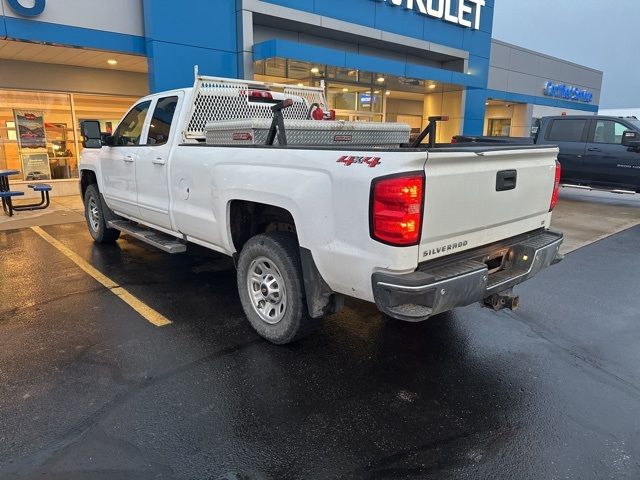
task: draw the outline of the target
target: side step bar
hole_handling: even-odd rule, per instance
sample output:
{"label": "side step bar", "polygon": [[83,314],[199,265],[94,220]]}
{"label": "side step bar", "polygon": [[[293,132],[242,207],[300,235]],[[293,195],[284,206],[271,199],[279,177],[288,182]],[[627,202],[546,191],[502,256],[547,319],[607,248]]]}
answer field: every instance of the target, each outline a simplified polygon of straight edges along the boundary
{"label": "side step bar", "polygon": [[187,248],[186,244],[173,237],[142,226],[133,222],[126,220],[114,220],[106,222],[110,228],[116,229],[139,240],[170,254],[185,253]]}
{"label": "side step bar", "polygon": [[611,190],[603,188],[597,188],[588,186],[569,184],[562,184],[562,187],[592,191],[597,191],[608,192],[616,194],[636,195],[635,191],[620,189],[615,189]]}

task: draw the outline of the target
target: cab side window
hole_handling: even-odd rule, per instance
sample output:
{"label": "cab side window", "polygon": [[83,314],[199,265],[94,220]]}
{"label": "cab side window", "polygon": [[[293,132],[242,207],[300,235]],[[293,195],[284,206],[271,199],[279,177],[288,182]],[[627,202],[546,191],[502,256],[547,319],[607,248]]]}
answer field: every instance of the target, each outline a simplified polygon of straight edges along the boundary
{"label": "cab side window", "polygon": [[172,96],[159,99],[153,114],[147,138],[147,145],[157,145],[155,146],[166,144],[169,138],[172,121],[174,116],[178,101],[178,96]]}
{"label": "cab side window", "polygon": [[584,129],[587,124],[587,120],[575,119],[556,119],[558,120],[553,120],[546,139],[550,141],[569,142],[580,142],[582,141]]}
{"label": "cab side window", "polygon": [[618,122],[611,120],[599,120],[596,124],[596,129],[595,129],[593,142],[595,143],[612,144],[621,145],[624,131],[628,130],[629,128]]}
{"label": "cab side window", "polygon": [[114,146],[126,146],[139,145],[142,132],[147,113],[150,107],[151,101],[145,101],[132,108],[120,124],[117,129],[114,135]]}

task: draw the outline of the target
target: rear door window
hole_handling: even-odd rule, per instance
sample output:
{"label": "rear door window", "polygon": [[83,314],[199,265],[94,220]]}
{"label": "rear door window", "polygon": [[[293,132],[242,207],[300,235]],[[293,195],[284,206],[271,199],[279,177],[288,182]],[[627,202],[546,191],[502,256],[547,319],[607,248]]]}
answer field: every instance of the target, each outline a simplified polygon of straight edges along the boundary
{"label": "rear door window", "polygon": [[557,120],[553,120],[547,136],[547,140],[561,142],[583,142],[583,134],[588,120],[580,119],[559,119]]}
{"label": "rear door window", "polygon": [[176,96],[160,98],[158,101],[152,118],[147,137],[147,145],[152,145],[159,146],[167,143],[169,136],[172,122],[178,101],[178,97]]}

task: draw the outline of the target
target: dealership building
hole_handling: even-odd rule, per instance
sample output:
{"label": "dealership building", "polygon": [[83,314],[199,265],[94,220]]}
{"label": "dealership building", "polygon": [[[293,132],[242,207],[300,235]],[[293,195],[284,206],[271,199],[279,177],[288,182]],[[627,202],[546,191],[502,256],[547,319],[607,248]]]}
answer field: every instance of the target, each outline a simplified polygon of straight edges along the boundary
{"label": "dealership building", "polygon": [[192,86],[196,64],[202,74],[304,85],[326,85],[330,105],[340,119],[359,121],[396,121],[409,123],[415,133],[425,127],[429,116],[445,115],[450,118],[439,131],[439,141],[447,141],[455,134],[528,136],[534,119],[548,115],[597,113],[603,72],[492,39],[494,0],[181,0],[0,0],[0,169],[20,170],[11,183],[50,179],[57,195],[77,193],[78,156],[81,152],[78,123],[85,119],[99,119],[105,131],[112,131],[135,99],[150,92]]}

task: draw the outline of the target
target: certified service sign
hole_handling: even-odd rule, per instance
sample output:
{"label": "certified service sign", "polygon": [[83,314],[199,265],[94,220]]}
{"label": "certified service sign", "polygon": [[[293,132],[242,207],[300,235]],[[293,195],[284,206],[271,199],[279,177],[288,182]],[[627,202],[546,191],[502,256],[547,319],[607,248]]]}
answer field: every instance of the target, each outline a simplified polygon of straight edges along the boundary
{"label": "certified service sign", "polygon": [[383,1],[392,6],[403,7],[409,10],[413,10],[423,15],[434,18],[441,19],[447,22],[467,28],[480,30],[482,9],[486,4],[485,0],[375,0],[378,1]]}
{"label": "certified service sign", "polygon": [[587,103],[591,103],[594,97],[593,93],[585,89],[581,89],[577,87],[564,85],[565,84],[555,84],[549,81],[547,81],[544,86],[543,95],[557,98]]}

